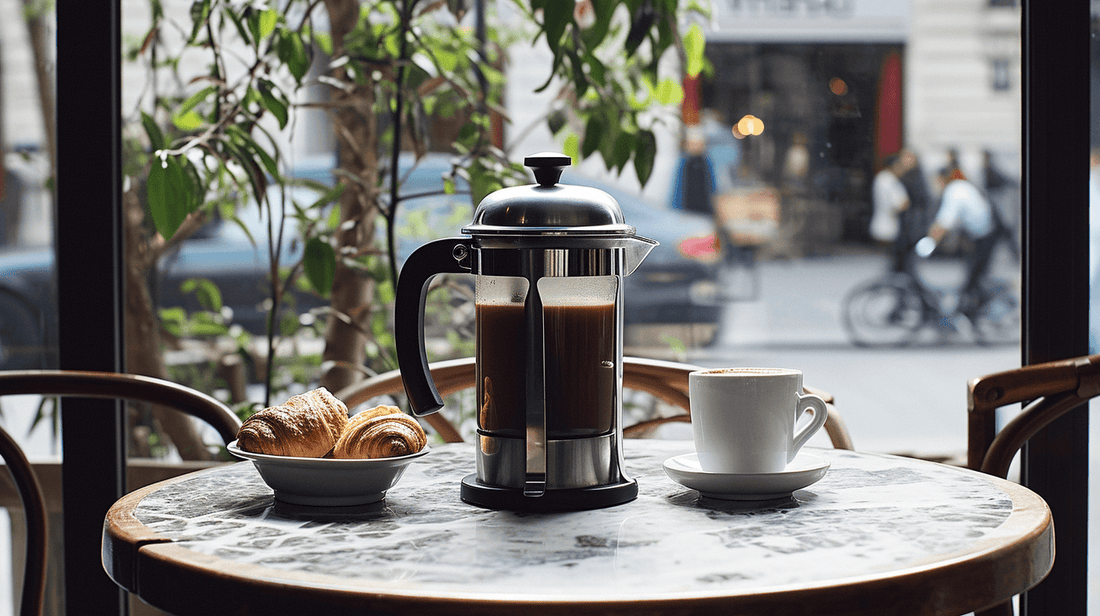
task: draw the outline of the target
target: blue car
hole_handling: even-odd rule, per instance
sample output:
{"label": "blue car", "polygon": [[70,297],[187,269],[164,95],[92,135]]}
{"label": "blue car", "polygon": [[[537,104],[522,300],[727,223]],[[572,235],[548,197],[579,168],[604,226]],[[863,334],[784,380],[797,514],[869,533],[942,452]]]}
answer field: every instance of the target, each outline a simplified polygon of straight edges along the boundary
{"label": "blue car", "polygon": [[[716,337],[721,309],[716,281],[721,260],[714,252],[714,223],[707,217],[663,208],[619,189],[566,172],[562,182],[595,186],[616,197],[629,224],[636,226],[638,234],[661,242],[634,274],[625,279],[626,345],[670,345],[668,334],[690,346],[705,345]],[[238,215],[249,233],[230,221],[214,220],[159,261],[151,287],[158,307],[181,306],[192,311],[200,309],[196,298],[180,289],[191,278],[207,278],[218,285],[233,322],[258,335],[265,331],[268,300],[267,226],[255,206],[240,208]],[[9,248],[0,253],[0,369],[53,368],[57,363],[57,337],[54,256],[51,248],[27,249]],[[402,186],[402,194],[436,194],[401,201],[396,228],[399,239],[397,249],[399,262],[425,241],[459,233],[459,229],[472,219],[473,209],[467,194],[443,194],[443,175],[451,170],[450,157],[432,154],[421,160]],[[301,162],[294,171],[297,176],[330,183],[333,158],[322,157]],[[300,314],[328,303],[311,293],[295,292],[295,308]],[[301,258],[301,242],[288,239],[283,250],[284,264]],[[297,188],[291,192],[305,202],[310,198]],[[379,225],[380,246],[384,246],[384,225]],[[284,236],[295,239],[297,230],[291,227]]]}

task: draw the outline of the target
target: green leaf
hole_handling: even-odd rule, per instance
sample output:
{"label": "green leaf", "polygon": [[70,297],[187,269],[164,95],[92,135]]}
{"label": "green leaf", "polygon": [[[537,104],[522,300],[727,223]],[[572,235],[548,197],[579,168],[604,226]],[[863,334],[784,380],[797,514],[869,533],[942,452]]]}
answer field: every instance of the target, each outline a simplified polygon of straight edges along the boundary
{"label": "green leaf", "polygon": [[182,307],[173,307],[171,308],[163,308],[159,310],[159,317],[162,327],[174,336],[181,336],[183,332],[182,325],[186,320],[186,313]]}
{"label": "green leaf", "polygon": [[576,89],[575,97],[582,98],[588,90],[589,84],[589,79],[584,69],[584,65],[578,54],[568,50],[567,55],[569,55],[575,91]]}
{"label": "green leaf", "polygon": [[176,156],[165,156],[161,158],[155,158],[151,166],[147,183],[148,199],[150,213],[157,231],[166,239],[171,238],[188,215],[197,209],[199,202],[195,185],[192,176]]}
{"label": "green leaf", "polygon": [[330,294],[335,276],[336,258],[334,249],[329,243],[318,237],[314,237],[307,241],[304,252],[304,268],[306,276],[310,283],[317,292],[326,297]]}
{"label": "green leaf", "polygon": [[265,38],[269,36],[273,33],[278,22],[279,12],[274,9],[267,9],[260,12],[258,16],[259,38]]}
{"label": "green leaf", "polygon": [[246,44],[251,42],[251,37],[249,33],[248,28],[244,22],[246,16],[239,13],[231,7],[226,7],[223,12],[223,15],[229,19],[234,25],[238,34]]}
{"label": "green leaf", "polygon": [[150,143],[150,148],[154,152],[165,148],[165,138],[160,128],[152,117],[142,110],[141,115],[142,124]]}
{"label": "green leaf", "polygon": [[189,132],[199,129],[205,123],[205,119],[200,115],[192,110],[183,114],[178,114],[173,117],[173,123],[180,131]]}
{"label": "green leaf", "polygon": [[563,141],[562,148],[562,153],[570,157],[574,160],[580,160],[580,138],[576,133],[570,132]]}
{"label": "green leaf", "polygon": [[[226,132],[232,139],[234,144],[238,146],[244,154],[250,153],[255,155],[266,170],[268,174],[275,178],[279,178],[280,176],[277,160],[261,146],[256,141],[252,136],[237,125],[230,125],[226,127]],[[278,149],[274,149],[275,156],[278,156]]]}
{"label": "green leaf", "polygon": [[547,116],[547,125],[552,135],[556,135],[566,124],[568,119],[566,113],[561,109],[556,109]]}
{"label": "green leaf", "polygon": [[273,83],[267,80],[260,80],[258,86],[264,108],[273,114],[277,120],[281,129],[285,128],[289,119],[288,111],[289,107],[289,102],[281,96],[281,93]]}
{"label": "green leaf", "polygon": [[189,44],[194,43],[202,29],[206,25],[206,21],[209,17],[210,9],[210,0],[198,0],[191,5],[190,13],[192,24],[192,30],[188,42]]}
{"label": "green leaf", "polygon": [[180,288],[183,293],[194,293],[200,305],[205,310],[216,313],[221,311],[223,307],[223,302],[220,290],[214,282],[208,279],[202,278],[191,278],[186,280],[182,283]]}
{"label": "green leaf", "polygon": [[635,150],[637,138],[634,133],[624,130],[619,133],[614,143],[612,159],[608,164],[613,166],[621,173],[632,156]]}
{"label": "green leaf", "polygon": [[194,111],[195,107],[207,99],[211,94],[215,94],[218,89],[214,86],[209,86],[192,95],[182,103],[173,116],[173,122],[180,130],[187,131],[192,131],[202,125],[205,121],[201,115]]}
{"label": "green leaf", "polygon": [[255,10],[250,8],[246,8],[246,12],[247,26],[253,41],[258,46],[260,41],[268,36],[273,32],[278,21],[278,13],[275,9]]}
{"label": "green leaf", "polygon": [[706,63],[704,51],[705,51],[705,37],[702,28],[696,23],[691,25],[684,39],[684,46],[686,58],[686,62],[685,71],[688,77],[697,77],[704,67]]}
{"label": "green leaf", "polygon": [[606,128],[604,118],[598,115],[589,116],[586,126],[584,138],[581,144],[581,153],[583,158],[586,158],[599,149]]}
{"label": "green leaf", "polygon": [[591,83],[595,83],[598,87],[605,85],[607,81],[606,76],[607,70],[605,65],[597,58],[593,54],[586,57],[588,69],[587,73],[588,79]]}
{"label": "green leaf", "polygon": [[637,134],[634,155],[634,165],[636,174],[639,181],[642,186],[646,184],[653,170],[656,154],[656,139],[654,134],[648,130],[642,130]]}
{"label": "green leaf", "polygon": [[228,333],[228,327],[213,315],[205,312],[201,312],[193,315],[187,328],[187,334],[193,336],[201,336],[208,337],[224,335]]}
{"label": "green leaf", "polygon": [[664,78],[658,85],[655,91],[655,96],[660,104],[665,105],[674,105],[679,104],[683,101],[684,95],[684,91],[682,85],[676,80],[672,78]]}
{"label": "green leaf", "polygon": [[551,50],[556,56],[566,29],[573,21],[573,3],[561,0],[546,2],[543,12],[544,18],[542,28],[546,35],[548,44]]}
{"label": "green leaf", "polygon": [[331,36],[328,34],[318,32],[314,32],[312,36],[313,41],[326,56],[332,56],[333,52],[333,45]]}
{"label": "green leaf", "polygon": [[595,15],[595,22],[581,34],[585,45],[589,49],[593,49],[599,46],[603,41],[609,30],[612,17],[616,8],[619,3],[615,0],[592,0],[591,5]]}
{"label": "green leaf", "polygon": [[286,66],[299,84],[310,68],[310,59],[300,35],[295,31],[287,29],[282,29],[279,36],[277,50],[278,57]]}
{"label": "green leaf", "polygon": [[207,99],[211,94],[216,92],[216,86],[209,86],[191,95],[176,111],[177,114],[184,113],[193,109],[200,103]]}
{"label": "green leaf", "polygon": [[452,50],[441,48],[433,51],[433,56],[439,67],[443,73],[451,73],[455,71],[458,65],[459,55]]}
{"label": "green leaf", "polygon": [[255,197],[257,201],[262,201],[266,192],[267,186],[267,179],[262,170],[256,162],[250,155],[250,151],[245,147],[240,146],[232,139],[220,141],[228,156],[237,161],[245,171],[248,176]]}

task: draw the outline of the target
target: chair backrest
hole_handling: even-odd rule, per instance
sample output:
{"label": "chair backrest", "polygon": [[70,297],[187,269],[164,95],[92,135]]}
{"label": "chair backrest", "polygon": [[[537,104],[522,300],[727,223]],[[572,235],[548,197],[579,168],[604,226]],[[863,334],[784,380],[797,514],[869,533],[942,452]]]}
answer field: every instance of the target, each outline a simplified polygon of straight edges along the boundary
{"label": "chair backrest", "polygon": [[[160,404],[199,418],[215,428],[226,445],[235,438],[241,422],[231,409],[213,397],[182,385],[161,379],[137,375],[112,373],[56,370],[0,371],[0,395],[35,394],[45,396],[64,396],[119,399]],[[21,598],[21,615],[28,616],[41,613],[44,604],[48,550],[48,519],[44,497],[35,474],[22,450],[6,431],[0,428],[0,453],[13,477],[23,503],[27,534],[26,562]]]}
{"label": "chair backrest", "polygon": [[[703,368],[691,364],[634,357],[624,357],[624,387],[648,393],[673,406],[683,409],[684,413],[640,422],[624,429],[624,435],[628,437],[641,436],[667,422],[690,422],[690,407],[688,393],[688,373]],[[475,358],[461,358],[432,363],[429,367],[440,396],[446,396],[475,386]],[[403,393],[403,383],[399,370],[393,370],[367,379],[334,394],[351,408],[380,396]],[[806,392],[817,394],[826,400],[829,411],[829,418],[825,426],[833,446],[840,449],[852,449],[852,442],[838,412],[833,405],[834,399],[829,393],[806,386]],[[459,442],[463,440],[458,430],[442,414],[436,413],[422,418],[448,442]]]}
{"label": "chair backrest", "polygon": [[[972,379],[968,388],[968,467],[1005,478],[1016,453],[1027,441],[1044,427],[1073,408],[1100,394],[1100,354],[1027,366]],[[996,409],[1020,402],[1027,403],[1021,413],[998,432],[996,428]]]}
{"label": "chair backrest", "polygon": [[20,394],[34,394],[50,396],[121,399],[154,403],[170,407],[198,418],[215,428],[226,444],[234,440],[241,424],[240,419],[223,403],[209,395],[185,386],[158,378],[130,374],[84,371],[53,370],[0,371],[0,396]]}
{"label": "chair backrest", "polygon": [[[972,379],[968,386],[968,467],[1003,478],[1007,477],[1012,460],[1023,445],[1043,428],[1069,411],[1100,394],[1100,354],[1031,365]],[[1020,413],[999,431],[996,427],[996,411],[1000,408],[1015,403],[1026,403]],[[977,616],[1012,616],[1013,604],[1009,601],[975,613]]]}
{"label": "chair backrest", "polygon": [[20,616],[35,616],[42,613],[45,598],[47,559],[48,518],[43,493],[33,469],[20,446],[4,429],[0,427],[0,454],[12,476],[22,500],[26,532],[26,543],[24,571],[20,607]]}

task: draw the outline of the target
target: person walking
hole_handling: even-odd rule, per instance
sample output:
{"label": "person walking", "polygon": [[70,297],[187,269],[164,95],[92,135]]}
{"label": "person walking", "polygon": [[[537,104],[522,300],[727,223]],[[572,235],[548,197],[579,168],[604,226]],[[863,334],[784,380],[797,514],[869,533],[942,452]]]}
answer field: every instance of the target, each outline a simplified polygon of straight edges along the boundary
{"label": "person walking", "polygon": [[892,259],[891,270],[898,273],[912,271],[910,257],[913,241],[910,222],[912,210],[912,199],[903,180],[916,158],[902,152],[886,158],[883,168],[876,174],[872,184],[873,215],[869,227],[869,234],[878,242],[892,245]]}

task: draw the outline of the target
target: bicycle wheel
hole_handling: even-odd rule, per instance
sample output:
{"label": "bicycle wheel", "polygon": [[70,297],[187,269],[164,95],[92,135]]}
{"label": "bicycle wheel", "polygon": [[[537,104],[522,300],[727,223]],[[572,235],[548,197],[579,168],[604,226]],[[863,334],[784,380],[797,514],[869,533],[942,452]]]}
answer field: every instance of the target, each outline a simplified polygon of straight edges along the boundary
{"label": "bicycle wheel", "polygon": [[910,285],[886,281],[877,281],[856,288],[848,294],[843,303],[844,326],[852,343],[858,346],[903,346],[911,342],[925,322],[925,307],[918,293]]}
{"label": "bicycle wheel", "polygon": [[987,290],[989,297],[982,303],[977,312],[971,319],[976,342],[981,345],[1010,344],[1018,343],[1021,335],[1021,320],[1018,300],[1007,284],[993,282]]}

